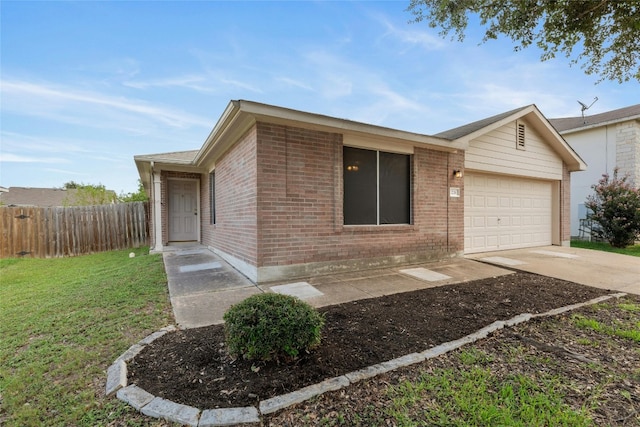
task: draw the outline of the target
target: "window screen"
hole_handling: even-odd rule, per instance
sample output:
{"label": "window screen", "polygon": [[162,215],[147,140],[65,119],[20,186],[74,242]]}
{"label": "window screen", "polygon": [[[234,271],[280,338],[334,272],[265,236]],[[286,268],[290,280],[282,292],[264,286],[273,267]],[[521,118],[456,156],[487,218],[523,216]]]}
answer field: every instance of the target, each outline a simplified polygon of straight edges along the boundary
{"label": "window screen", "polygon": [[379,152],[379,224],[410,224],[410,157],[407,155],[382,152]]}
{"label": "window screen", "polygon": [[345,225],[410,224],[410,155],[390,153],[349,147],[344,147],[343,152],[344,199],[343,209]]}
{"label": "window screen", "polygon": [[344,222],[346,224],[358,225],[359,224],[377,224],[377,152],[373,151],[348,147],[344,147]]}

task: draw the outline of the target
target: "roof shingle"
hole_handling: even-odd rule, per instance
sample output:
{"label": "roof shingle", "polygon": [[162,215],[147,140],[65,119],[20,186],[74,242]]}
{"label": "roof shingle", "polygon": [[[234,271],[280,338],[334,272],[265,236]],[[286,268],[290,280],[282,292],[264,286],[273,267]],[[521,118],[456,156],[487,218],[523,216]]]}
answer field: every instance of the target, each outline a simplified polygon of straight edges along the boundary
{"label": "roof shingle", "polygon": [[65,190],[67,189],[16,187],[10,187],[7,192],[0,192],[0,201],[3,206],[25,206],[48,207],[55,207],[68,205],[76,191],[75,189]]}
{"label": "roof shingle", "polygon": [[572,130],[574,130],[623,121],[640,118],[640,104],[630,106],[598,114],[582,117],[581,116],[575,117],[555,118],[549,119],[550,122],[556,129],[560,133]]}

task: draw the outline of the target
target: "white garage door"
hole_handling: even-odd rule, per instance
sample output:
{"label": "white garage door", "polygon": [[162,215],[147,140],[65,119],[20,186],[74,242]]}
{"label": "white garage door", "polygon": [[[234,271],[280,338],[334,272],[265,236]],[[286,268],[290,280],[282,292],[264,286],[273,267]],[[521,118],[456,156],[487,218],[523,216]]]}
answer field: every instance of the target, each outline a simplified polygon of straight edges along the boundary
{"label": "white garage door", "polygon": [[465,253],[472,253],[548,245],[552,244],[552,183],[548,181],[511,177],[491,174],[465,173],[464,238]]}

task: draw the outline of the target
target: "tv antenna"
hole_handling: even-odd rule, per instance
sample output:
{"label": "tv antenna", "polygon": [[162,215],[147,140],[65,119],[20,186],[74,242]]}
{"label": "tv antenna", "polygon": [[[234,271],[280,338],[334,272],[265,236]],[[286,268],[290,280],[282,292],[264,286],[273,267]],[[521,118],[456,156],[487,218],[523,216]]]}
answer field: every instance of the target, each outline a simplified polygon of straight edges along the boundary
{"label": "tv antenna", "polygon": [[596,96],[591,104],[587,106],[586,104],[578,100],[577,102],[580,104],[581,108],[582,117],[584,120],[584,115],[585,111],[589,109],[597,100],[598,102],[598,97]]}

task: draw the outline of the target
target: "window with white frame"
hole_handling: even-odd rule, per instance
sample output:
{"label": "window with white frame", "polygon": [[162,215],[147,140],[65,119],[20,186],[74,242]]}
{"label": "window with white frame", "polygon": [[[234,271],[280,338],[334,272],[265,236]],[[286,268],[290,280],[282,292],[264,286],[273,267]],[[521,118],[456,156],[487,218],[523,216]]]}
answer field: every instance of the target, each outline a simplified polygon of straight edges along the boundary
{"label": "window with white frame", "polygon": [[365,225],[410,224],[410,189],[411,185],[410,170],[411,155],[349,147],[344,146],[343,151],[343,170],[344,192],[343,212],[345,225]]}

